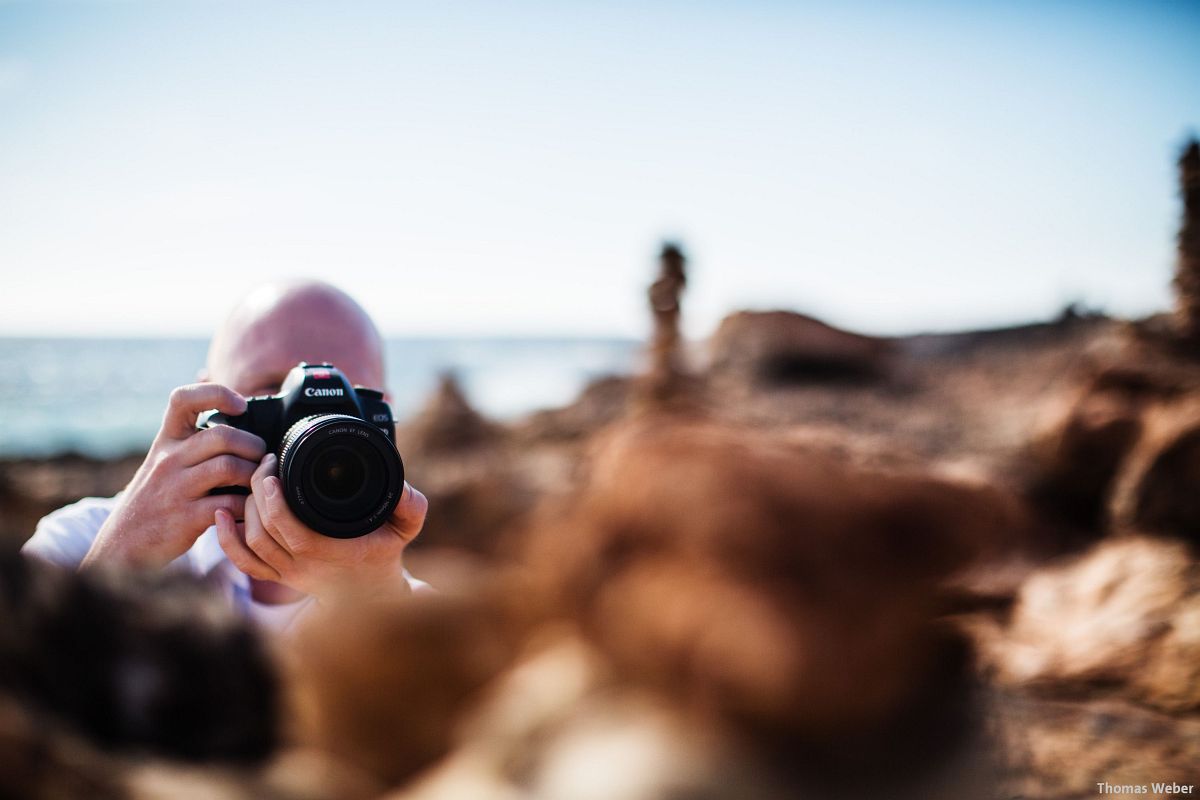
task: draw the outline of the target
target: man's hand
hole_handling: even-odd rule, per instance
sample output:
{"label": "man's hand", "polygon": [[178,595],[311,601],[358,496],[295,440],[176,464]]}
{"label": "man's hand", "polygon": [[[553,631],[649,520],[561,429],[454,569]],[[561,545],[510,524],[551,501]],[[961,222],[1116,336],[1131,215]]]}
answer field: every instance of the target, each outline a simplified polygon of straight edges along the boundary
{"label": "man's hand", "polygon": [[179,387],[172,392],[161,428],[145,459],[124,492],[119,503],[102,527],[82,565],[106,562],[147,567],[162,566],[186,552],[211,523],[218,508],[241,518],[247,498],[237,495],[209,495],[209,490],[224,486],[249,486],[252,475],[266,448],[263,439],[250,433],[223,425],[200,431],[194,427],[198,416],[203,411],[214,408],[228,415],[242,414],[246,408],[246,400],[232,390],[216,384],[204,383]]}
{"label": "man's hand", "polygon": [[408,588],[403,576],[403,551],[415,539],[424,524],[428,503],[424,495],[405,482],[400,501],[391,517],[377,530],[355,539],[338,539],[317,534],[297,519],[286,504],[282,484],[276,475],[277,458],[268,453],[253,475],[251,501],[246,504],[244,525],[237,524],[235,515],[226,509],[216,510],[215,517],[220,544],[234,565],[252,578],[280,583],[298,591],[325,599],[348,593],[368,593],[404,591]]}

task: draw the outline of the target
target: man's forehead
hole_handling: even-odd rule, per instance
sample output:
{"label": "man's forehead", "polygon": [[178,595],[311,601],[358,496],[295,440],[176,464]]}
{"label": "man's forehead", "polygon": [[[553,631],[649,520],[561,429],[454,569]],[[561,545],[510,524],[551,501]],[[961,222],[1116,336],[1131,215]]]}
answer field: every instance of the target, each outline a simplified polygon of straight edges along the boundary
{"label": "man's forehead", "polygon": [[229,382],[236,389],[248,392],[276,385],[289,370],[302,360],[311,363],[329,362],[341,369],[353,383],[378,386],[383,380],[382,355],[377,337],[372,330],[361,324],[338,324],[344,321],[282,317],[278,314],[269,314],[231,331],[224,343],[223,363],[213,365],[213,380]]}

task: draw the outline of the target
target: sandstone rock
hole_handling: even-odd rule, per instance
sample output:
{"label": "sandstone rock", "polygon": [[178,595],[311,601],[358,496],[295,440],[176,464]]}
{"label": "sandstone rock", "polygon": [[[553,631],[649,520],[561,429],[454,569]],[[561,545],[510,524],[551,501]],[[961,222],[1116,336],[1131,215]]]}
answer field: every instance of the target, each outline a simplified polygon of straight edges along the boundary
{"label": "sandstone rock", "polygon": [[1142,430],[1141,414],[1144,404],[1124,391],[1098,388],[1093,383],[1077,394],[1065,400],[1056,420],[1031,442],[1025,460],[1027,473],[1023,478],[1029,497],[1047,517],[1096,533],[1102,531],[1108,525],[1108,505],[1114,480],[1126,456],[1135,445]]}
{"label": "sandstone rock", "polygon": [[236,615],[226,600],[191,576],[175,574],[129,574],[93,569],[80,574],[9,552],[0,557],[0,615],[7,621],[0,633],[0,694],[56,721],[96,747],[116,751],[136,751],[193,761],[262,762],[278,744],[277,682],[274,666],[251,624]]}
{"label": "sandstone rock", "polygon": [[32,534],[38,520],[55,509],[86,496],[108,497],[114,495],[126,485],[144,458],[139,454],[111,460],[102,460],[74,454],[65,454],[45,459],[22,459],[0,460],[0,541],[18,545]]}
{"label": "sandstone rock", "polygon": [[918,476],[857,471],[763,433],[705,422],[650,417],[619,425],[600,440],[582,491],[542,522],[530,541],[530,567],[557,587],[558,607],[580,619],[583,629],[619,673],[673,697],[680,706],[742,736],[768,760],[783,759],[799,772],[859,780],[891,776],[891,791],[922,764],[953,761],[946,741],[968,742],[965,652],[936,620],[941,581],[1002,539],[1022,536],[1022,516],[998,493]]}
{"label": "sandstone rock", "polygon": [[452,372],[441,374],[438,386],[421,411],[409,422],[398,427],[398,439],[402,452],[409,450],[429,454],[463,451],[494,441],[498,434],[498,428],[477,412],[470,404],[458,380]]}
{"label": "sandstone rock", "polygon": [[293,713],[292,738],[303,745],[332,754],[367,773],[386,786],[399,785],[449,752],[463,715],[480,700],[482,689],[513,660],[523,627],[508,607],[509,598],[489,595],[477,589],[470,597],[437,595],[325,608],[321,614],[308,618],[287,651]]}
{"label": "sandstone rock", "polygon": [[769,382],[813,381],[877,376],[884,371],[895,348],[888,340],[854,333],[836,328],[811,317],[788,311],[740,311],[725,317],[711,338],[709,345],[711,369],[721,373],[735,373]]}
{"label": "sandstone rock", "polygon": [[1131,536],[1102,542],[1086,555],[1063,565],[1047,567],[1032,576],[1020,590],[1009,625],[995,638],[983,642],[984,661],[1002,684],[1037,688],[1076,696],[1100,686],[1158,708],[1176,712],[1200,706],[1200,571],[1184,543]]}
{"label": "sandstone rock", "polygon": [[436,548],[456,548],[495,560],[507,542],[510,529],[532,509],[536,501],[536,494],[522,476],[516,474],[512,464],[496,459],[462,465],[463,469],[451,475],[444,465],[422,474],[420,485],[430,502],[430,509],[422,533],[414,545],[413,552]]}
{"label": "sandstone rock", "polygon": [[1159,404],[1148,409],[1142,416],[1143,433],[1120,469],[1113,492],[1111,507],[1111,518],[1121,527],[1144,532],[1172,535],[1200,545],[1200,398],[1186,398],[1179,401]]}
{"label": "sandstone rock", "polygon": [[1183,151],[1178,163],[1181,198],[1183,202],[1183,215],[1177,241],[1177,261],[1174,282],[1177,298],[1177,312],[1178,328],[1184,339],[1194,348],[1200,343],[1200,143],[1193,139]]}
{"label": "sandstone rock", "polygon": [[560,408],[537,411],[516,425],[516,433],[522,440],[575,440],[583,438],[614,422],[627,412],[632,394],[634,379],[624,376],[603,376],[590,381],[570,404]]}
{"label": "sandstone rock", "polygon": [[[1151,786],[1152,782],[1188,782],[1200,760],[1200,720],[1162,713],[1122,700],[1056,699],[1010,691],[989,692],[988,714],[994,739],[1005,760],[1005,769],[987,797],[1025,798],[1029,800],[1072,800],[1102,796],[1097,791],[1097,782]],[[1149,792],[1136,796],[1167,800],[1177,796]]]}

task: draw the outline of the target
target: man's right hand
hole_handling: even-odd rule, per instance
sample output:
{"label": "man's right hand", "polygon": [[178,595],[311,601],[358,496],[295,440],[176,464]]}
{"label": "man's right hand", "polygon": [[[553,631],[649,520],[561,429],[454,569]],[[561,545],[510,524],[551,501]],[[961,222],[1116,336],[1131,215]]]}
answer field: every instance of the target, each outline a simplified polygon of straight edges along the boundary
{"label": "man's right hand", "polygon": [[265,443],[259,436],[224,425],[198,431],[195,426],[199,413],[213,408],[229,416],[244,413],[247,401],[232,390],[217,384],[200,382],[173,390],[161,427],[145,459],[121,497],[120,501],[100,530],[82,564],[113,563],[144,567],[161,567],[184,553],[212,523],[217,508],[225,508],[236,519],[242,519],[246,497],[232,494],[208,495],[212,489],[224,486],[250,486],[251,477],[265,453]]}

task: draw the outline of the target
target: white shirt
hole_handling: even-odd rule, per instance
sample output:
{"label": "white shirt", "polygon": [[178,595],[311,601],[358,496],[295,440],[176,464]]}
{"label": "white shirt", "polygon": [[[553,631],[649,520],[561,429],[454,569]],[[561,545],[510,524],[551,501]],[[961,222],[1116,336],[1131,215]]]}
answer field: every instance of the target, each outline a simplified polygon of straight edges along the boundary
{"label": "white shirt", "polygon": [[[275,605],[259,603],[251,597],[249,578],[228,560],[218,541],[215,526],[210,526],[196,541],[188,551],[168,565],[167,569],[191,573],[210,583],[228,597],[233,606],[246,616],[264,627],[282,631],[315,602],[311,595],[293,603]],[[55,511],[40,520],[33,535],[22,547],[23,552],[75,570],[83,561],[100,529],[119,501],[119,495],[111,498],[89,497]],[[405,570],[404,577],[414,592],[433,591],[429,585],[413,577]]]}

